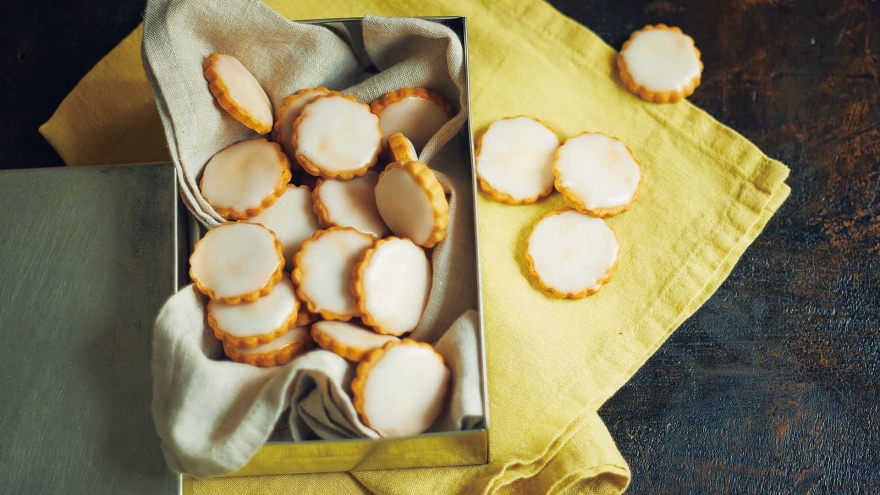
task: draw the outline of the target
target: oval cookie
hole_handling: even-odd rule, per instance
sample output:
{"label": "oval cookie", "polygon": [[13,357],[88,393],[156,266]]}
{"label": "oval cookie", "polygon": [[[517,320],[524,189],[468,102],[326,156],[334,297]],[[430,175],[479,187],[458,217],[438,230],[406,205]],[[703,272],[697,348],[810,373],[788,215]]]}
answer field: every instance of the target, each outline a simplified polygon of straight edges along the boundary
{"label": "oval cookie", "polygon": [[271,367],[285,365],[309,349],[313,345],[307,327],[295,327],[271,342],[253,348],[241,347],[237,348],[224,343],[223,347],[225,354],[235,362],[260,367]]}
{"label": "oval cookie", "polygon": [[377,208],[384,222],[395,235],[408,238],[417,244],[427,248],[432,247],[445,237],[449,219],[449,205],[442,187],[431,170],[421,162],[404,160],[390,164],[380,176],[375,191]]}
{"label": "oval cookie", "polygon": [[649,25],[633,33],[618,54],[617,62],[621,79],[630,91],[647,101],[662,103],[676,102],[691,95],[700,83],[703,66],[700,57],[700,51],[695,47],[694,40],[682,32],[679,28],[659,24],[655,26]]}
{"label": "oval cookie", "polygon": [[314,341],[322,348],[351,361],[360,361],[368,355],[370,351],[381,347],[388,342],[400,340],[393,336],[382,335],[364,327],[347,322],[325,320],[312,324],[311,334]]}
{"label": "oval cookie", "polygon": [[584,133],[569,139],[559,148],[553,170],[555,177],[555,187],[560,191],[567,202],[579,211],[598,217],[609,217],[628,210],[638,195],[642,179],[640,166],[626,146],[618,140],[600,133]]}
{"label": "oval cookie", "polygon": [[617,264],[619,246],[615,235],[603,219],[597,218],[569,209],[565,209],[547,214],[535,224],[529,237],[525,258],[529,274],[541,288],[558,298],[581,298],[597,292],[601,286],[609,281]]}
{"label": "oval cookie", "polygon": [[203,65],[205,78],[209,83],[209,88],[220,106],[236,119],[249,128],[261,134],[266,134],[272,130],[273,120],[272,105],[266,93],[251,72],[236,58],[217,51],[206,58]]}
{"label": "oval cookie", "polygon": [[442,358],[430,345],[409,339],[404,339],[398,342],[390,342],[370,353],[357,369],[357,376],[352,382],[354,405],[365,424],[384,437],[416,435],[425,431],[434,423],[441,412],[448,393],[450,373]]}
{"label": "oval cookie", "polygon": [[224,218],[241,220],[258,215],[266,208],[274,204],[285,191],[291,176],[289,161],[278,145],[263,138],[257,138],[240,142],[227,147],[213,156],[206,165],[200,183],[200,190],[206,201]]}
{"label": "oval cookie", "polygon": [[288,185],[283,195],[279,197],[276,203],[257,216],[251,218],[247,221],[254,223],[258,223],[273,231],[283,246],[285,260],[292,265],[293,256],[300,249],[301,244],[321,228],[312,208],[311,191],[305,186]]}
{"label": "oval cookie", "polygon": [[207,320],[217,338],[233,348],[249,348],[268,343],[284,334],[295,325],[298,316],[299,302],[296,297],[292,281],[283,277],[270,293],[251,303],[232,305],[212,300],[207,304]]}
{"label": "oval cookie", "polygon": [[279,144],[290,159],[295,161],[295,149],[292,143],[293,127],[293,123],[300,115],[303,107],[313,99],[318,96],[326,95],[331,92],[327,88],[321,87],[311,89],[303,89],[295,93],[288,96],[283,102],[281,107],[277,113],[274,126],[275,136],[275,141]]}
{"label": "oval cookie", "polygon": [[294,266],[292,277],[297,287],[297,295],[311,313],[318,313],[325,319],[346,321],[355,316],[359,315],[354,295],[351,291],[352,272],[363,253],[373,243],[373,238],[350,227],[333,227],[329,229],[317,231],[312,238],[304,242],[301,249],[294,257]]}
{"label": "oval cookie", "polygon": [[387,93],[370,104],[373,113],[379,117],[379,123],[384,135],[388,136],[395,133],[401,133],[411,140],[417,152],[421,151],[431,138],[452,116],[452,111],[450,106],[439,93],[423,88],[404,88]]}
{"label": "oval cookie", "polygon": [[190,258],[190,276],[199,290],[213,300],[217,300],[232,305],[256,301],[259,297],[269,294],[276,283],[281,279],[285,263],[282,251],[282,246],[273,232],[261,226],[244,222],[229,222],[221,225],[207,232],[203,238],[197,242]]}
{"label": "oval cookie", "polygon": [[365,253],[355,268],[352,287],[363,321],[380,333],[398,336],[411,331],[417,326],[427,304],[432,284],[431,265],[423,249],[408,239],[393,237],[376,241]]}
{"label": "oval cookie", "polygon": [[481,189],[497,201],[509,204],[530,204],[551,193],[553,189],[553,178],[552,167],[555,154],[559,146],[559,140],[555,132],[537,120],[521,116],[498,120],[492,123],[478,139],[476,149],[476,173]]}

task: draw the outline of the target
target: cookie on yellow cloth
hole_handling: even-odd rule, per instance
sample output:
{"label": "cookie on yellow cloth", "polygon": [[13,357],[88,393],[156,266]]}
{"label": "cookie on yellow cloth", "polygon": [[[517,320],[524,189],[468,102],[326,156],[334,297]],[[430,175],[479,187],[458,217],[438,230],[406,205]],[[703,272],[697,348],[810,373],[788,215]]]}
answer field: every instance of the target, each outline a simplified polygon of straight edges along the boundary
{"label": "cookie on yellow cloth", "polygon": [[700,52],[696,47],[693,39],[682,32],[680,28],[659,24],[648,25],[632,34],[619,53],[617,59],[617,63],[621,79],[630,91],[647,101],[659,103],[670,103],[679,101],[691,95],[700,83],[703,66]]}
{"label": "cookie on yellow cloth", "polygon": [[219,52],[215,52],[208,56],[203,63],[204,75],[209,84],[209,88],[220,106],[236,119],[249,128],[261,134],[268,134],[272,129],[273,123],[272,106],[271,102],[260,84],[247,68],[235,57]]}
{"label": "cookie on yellow cloth", "polygon": [[285,260],[291,268],[294,254],[300,249],[303,242],[311,237],[315,232],[321,228],[312,209],[311,191],[305,186],[296,186],[288,184],[284,193],[278,199],[275,204],[266,209],[261,214],[247,220],[252,223],[258,223],[273,231],[283,245]]}
{"label": "cookie on yellow cloth", "polygon": [[567,202],[579,211],[598,217],[608,217],[627,211],[638,196],[643,179],[640,166],[628,148],[617,139],[600,133],[584,133],[577,136],[567,139],[557,152],[553,168],[556,189],[560,191]]}
{"label": "cookie on yellow cloth", "polygon": [[452,118],[452,111],[450,106],[439,93],[423,88],[416,88],[409,87],[389,92],[370,103],[371,111],[379,117],[379,123],[384,135],[388,136],[395,133],[401,133],[411,141],[417,152],[421,151],[438,130]]}
{"label": "cookie on yellow cloth", "polygon": [[263,137],[230,145],[213,156],[206,165],[200,182],[201,194],[220,216],[228,220],[243,220],[260,214],[267,208],[273,205],[286,190],[287,185],[291,178],[290,163],[278,144],[268,141]]}
{"label": "cookie on yellow cloth", "polygon": [[322,348],[351,361],[360,361],[373,350],[381,347],[389,341],[398,341],[397,337],[379,334],[367,328],[348,322],[324,320],[313,324],[311,328],[311,335],[314,341]]}
{"label": "cookie on yellow cloth", "polygon": [[282,246],[273,232],[260,225],[240,221],[225,223],[207,232],[203,238],[197,242],[190,258],[190,275],[198,290],[212,299],[232,305],[255,301],[262,296],[268,295],[276,284],[281,280],[285,264]]}
{"label": "cookie on yellow cloth", "polygon": [[286,97],[277,113],[274,124],[275,140],[279,144],[290,159],[295,163],[295,149],[292,144],[293,126],[294,121],[298,118],[304,106],[317,96],[321,96],[330,93],[329,89],[322,87],[315,88],[306,88],[299,91]]}
{"label": "cookie on yellow cloth", "polygon": [[297,287],[297,295],[310,312],[320,314],[324,319],[345,321],[359,315],[354,295],[351,291],[352,275],[353,269],[362,256],[363,252],[373,244],[373,237],[350,227],[331,227],[330,229],[317,231],[310,239],[303,242],[301,249],[294,257],[294,266],[291,275]]}
{"label": "cookie on yellow cloth", "polygon": [[313,344],[307,327],[298,327],[291,329],[281,336],[270,342],[252,348],[244,347],[234,347],[224,343],[223,347],[225,354],[235,362],[261,367],[271,367],[284,365],[311,348]]}
{"label": "cookie on yellow cloth", "polygon": [[272,341],[284,334],[296,324],[300,302],[296,297],[293,282],[284,276],[270,293],[251,303],[232,305],[212,300],[207,304],[207,320],[216,337],[232,348],[252,348]]}
{"label": "cookie on yellow cloth", "polygon": [[559,211],[550,212],[535,223],[529,236],[525,258],[528,273],[540,288],[559,298],[581,298],[595,293],[610,280],[618,261],[619,244],[614,233],[605,221],[567,208]]}
{"label": "cookie on yellow cloth", "polygon": [[554,131],[538,120],[523,116],[502,119],[494,122],[477,138],[475,155],[477,179],[482,190],[497,201],[509,204],[530,204],[550,194],[553,189],[553,175],[552,168],[555,154],[560,144],[559,139]]}
{"label": "cookie on yellow cloth", "polygon": [[427,304],[432,285],[432,273],[431,264],[422,248],[405,238],[390,237],[378,240],[364,252],[360,261],[354,268],[352,287],[362,320],[378,333],[398,336],[411,331],[417,326]]}
{"label": "cookie on yellow cloth", "polygon": [[387,343],[381,348],[374,350],[358,365],[357,374],[351,385],[355,407],[365,424],[384,437],[416,435],[425,431],[434,423],[443,408],[448,393],[450,373],[442,358],[429,344],[407,339]]}
{"label": "cookie on yellow cloth", "polygon": [[313,208],[319,222],[325,229],[334,226],[351,227],[377,238],[385,237],[390,232],[382,219],[376,206],[375,189],[380,175],[374,171],[368,171],[365,175],[346,181],[319,179],[312,195]]}

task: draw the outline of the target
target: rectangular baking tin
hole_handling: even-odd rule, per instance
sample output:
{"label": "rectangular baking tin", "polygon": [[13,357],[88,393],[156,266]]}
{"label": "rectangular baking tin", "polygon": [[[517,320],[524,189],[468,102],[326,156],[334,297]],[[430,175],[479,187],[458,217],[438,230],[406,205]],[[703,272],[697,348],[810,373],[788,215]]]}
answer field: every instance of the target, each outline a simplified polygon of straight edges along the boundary
{"label": "rectangular baking tin", "polygon": [[[319,440],[300,442],[268,442],[241,470],[224,476],[241,476],[389,469],[423,467],[486,464],[489,460],[488,429],[488,398],[485,359],[485,344],[481,292],[477,291],[477,308],[480,312],[479,325],[479,345],[484,417],[483,428],[456,432],[430,433],[408,437],[374,439],[353,439],[330,441]],[[475,230],[477,224],[476,207],[476,180],[471,122],[469,117],[464,127],[447,146],[461,146],[466,149],[470,169]],[[466,87],[469,93],[466,23],[465,17],[422,17],[425,19],[440,23],[450,28],[460,37],[463,46]],[[299,21],[316,24],[342,24],[355,30],[360,28],[361,18]],[[192,477],[184,474],[181,479],[181,493],[192,493]],[[479,267],[479,244],[476,240],[474,265],[477,283],[481,286]]]}

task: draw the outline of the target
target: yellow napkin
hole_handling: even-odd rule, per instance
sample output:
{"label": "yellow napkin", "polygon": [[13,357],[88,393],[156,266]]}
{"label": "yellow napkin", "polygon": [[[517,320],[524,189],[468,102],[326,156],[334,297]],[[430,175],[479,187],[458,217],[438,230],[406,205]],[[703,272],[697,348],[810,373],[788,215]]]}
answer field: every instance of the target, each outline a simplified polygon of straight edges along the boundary
{"label": "yellow napkin", "polygon": [[[564,205],[558,193],[534,206],[509,207],[480,196],[478,203],[489,378],[491,463],[481,466],[190,481],[191,493],[333,492],[338,493],[621,493],[628,484],[630,473],[596,411],[717,288],[786,197],[788,168],[762,154],[754,145],[686,101],[672,105],[647,104],[626,92],[613,68],[614,51],[590,31],[538,0],[330,0],[321,2],[269,1],[270,6],[292,19],[382,15],[460,15],[468,17],[472,119],[476,130],[501,117],[520,114],[535,116],[554,127],[563,139],[588,129],[617,136],[630,147],[642,165],[645,179],[641,196],[629,212],[609,220],[621,243],[621,260],[613,280],[596,295],[577,301],[551,299],[532,287],[521,270],[525,236],[540,214]],[[140,33],[137,29],[90,72],[40,130],[70,165],[166,160],[160,122],[140,63]],[[708,72],[713,70],[713,60],[704,60]]]}

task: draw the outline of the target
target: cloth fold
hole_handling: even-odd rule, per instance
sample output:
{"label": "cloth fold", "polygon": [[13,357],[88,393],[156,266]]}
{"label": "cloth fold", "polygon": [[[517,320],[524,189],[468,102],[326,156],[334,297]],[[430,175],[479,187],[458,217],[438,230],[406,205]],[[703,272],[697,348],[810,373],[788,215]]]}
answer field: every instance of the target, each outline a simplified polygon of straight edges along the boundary
{"label": "cloth fold", "polygon": [[[786,166],[763,155],[754,145],[688,102],[666,105],[647,104],[627,92],[614,71],[615,51],[590,31],[539,0],[330,0],[319,3],[270,0],[268,4],[288,18],[305,19],[381,15],[467,15],[472,127],[478,131],[499,117],[522,114],[541,118],[565,138],[588,129],[617,136],[630,147],[642,165],[645,178],[642,194],[630,211],[610,221],[621,243],[621,262],[613,280],[596,295],[577,301],[554,300],[543,295],[524,278],[520,266],[528,228],[543,212],[563,206],[557,194],[532,206],[516,207],[497,204],[480,194],[478,209],[489,386],[491,463],[481,466],[348,473],[195,480],[193,493],[256,493],[279,487],[310,493],[332,489],[340,493],[505,493],[523,487],[555,493],[621,493],[630,474],[595,412],[719,286],[789,194]],[[88,74],[41,131],[69,164],[136,162],[156,155],[160,123],[144,88],[136,31]],[[141,89],[124,96],[114,94],[119,84]],[[154,139],[149,150],[137,139]],[[574,429],[578,418],[595,418]]]}

